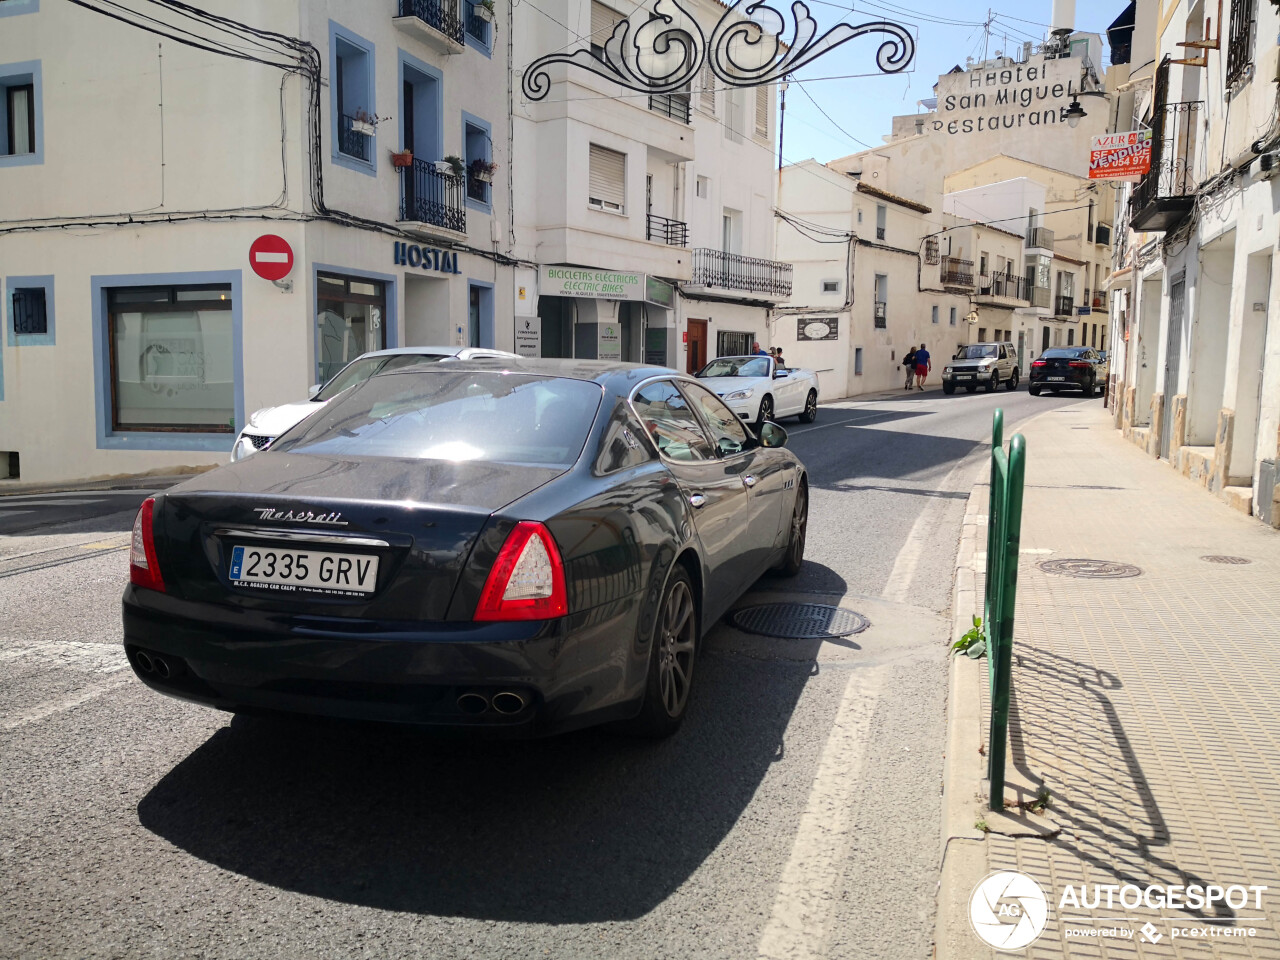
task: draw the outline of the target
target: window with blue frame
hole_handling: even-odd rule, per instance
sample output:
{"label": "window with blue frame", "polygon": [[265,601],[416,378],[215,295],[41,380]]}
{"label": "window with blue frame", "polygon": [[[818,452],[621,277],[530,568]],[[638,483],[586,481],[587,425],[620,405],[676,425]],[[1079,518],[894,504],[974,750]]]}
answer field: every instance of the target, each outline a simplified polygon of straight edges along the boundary
{"label": "window with blue frame", "polygon": [[39,142],[40,92],[38,63],[24,63],[22,64],[0,65],[0,162],[40,163],[42,150]]}
{"label": "window with blue frame", "polygon": [[18,287],[13,290],[11,301],[13,331],[16,337],[27,336],[48,336],[48,315],[45,289],[41,287]]}
{"label": "window with blue frame", "polygon": [[464,124],[464,137],[465,159],[467,166],[467,199],[488,206],[491,202],[492,179],[497,166],[492,160],[491,152],[492,144],[489,130],[478,122],[467,120]]}
{"label": "window with blue frame", "polygon": [[464,25],[467,38],[472,40],[487,52],[492,46],[491,39],[492,23],[494,16],[494,9],[493,0],[463,0]]}
{"label": "window with blue frame", "polygon": [[374,128],[377,121],[374,100],[372,58],[371,50],[361,45],[348,36],[336,33],[333,36],[331,77],[336,124],[335,139],[338,154],[349,159],[370,163],[373,156]]}

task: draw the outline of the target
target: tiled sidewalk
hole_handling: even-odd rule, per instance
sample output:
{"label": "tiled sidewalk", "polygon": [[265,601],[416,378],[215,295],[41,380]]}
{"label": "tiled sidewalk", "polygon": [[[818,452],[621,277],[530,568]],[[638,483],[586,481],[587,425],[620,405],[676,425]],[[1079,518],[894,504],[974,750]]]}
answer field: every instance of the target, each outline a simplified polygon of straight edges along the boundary
{"label": "tiled sidewalk", "polygon": [[[1048,927],[1022,954],[1037,957],[1280,957],[1280,534],[1230,509],[1119,438],[1099,402],[1056,410],[1021,426],[1028,452],[1015,634],[1011,751],[1015,778],[1051,789],[1051,812],[1062,831],[1049,839],[988,834],[985,840],[956,839],[947,854],[969,847],[945,873],[942,896],[967,905],[970,890],[987,872],[1015,868],[1036,877],[1051,902]],[[1261,909],[1224,909],[1203,916],[1167,909],[1057,909],[1066,885],[1093,884],[1266,885]],[[1047,573],[1038,564],[1065,557],[1132,563],[1143,573],[1126,579],[1080,579]],[[994,955],[968,928],[967,910],[953,910],[940,931],[939,956],[974,957]],[[963,672],[968,695],[981,699],[985,741],[985,669]],[[1248,564],[1220,564],[1202,558],[1215,555],[1246,558]],[[971,508],[985,514],[987,490],[981,487]],[[985,524],[972,526],[979,552],[985,549]],[[1106,928],[1133,934],[1112,938],[1086,933]],[[1154,943],[1140,931],[1149,920],[1158,935]],[[1174,937],[1174,928],[1196,928],[1198,936]],[[964,755],[950,762],[979,764],[983,758]],[[1252,927],[1254,937],[1233,935]]]}

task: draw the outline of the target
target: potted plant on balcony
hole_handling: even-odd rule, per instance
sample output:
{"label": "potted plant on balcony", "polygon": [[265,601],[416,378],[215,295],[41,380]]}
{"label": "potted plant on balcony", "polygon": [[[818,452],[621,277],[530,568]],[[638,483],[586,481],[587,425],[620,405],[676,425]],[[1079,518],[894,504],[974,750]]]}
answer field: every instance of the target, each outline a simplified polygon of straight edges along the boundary
{"label": "potted plant on balcony", "polygon": [[455,155],[449,155],[435,162],[435,167],[438,173],[461,178],[466,171],[466,167],[465,162],[462,158]]}
{"label": "potted plant on balcony", "polygon": [[374,136],[377,118],[371,115],[362,109],[358,109],[352,118],[351,128],[352,132],[370,137]]}
{"label": "potted plant on balcony", "polygon": [[498,164],[494,162],[480,158],[478,158],[470,162],[467,168],[467,173],[470,178],[483,183],[492,183],[493,175],[497,168]]}
{"label": "potted plant on balcony", "polygon": [[477,18],[490,23],[495,22],[495,13],[494,0],[478,0],[473,6],[473,13]]}
{"label": "potted plant on balcony", "polygon": [[413,160],[413,155],[411,150],[407,149],[399,152],[391,151],[391,158],[393,167],[398,168],[411,167]]}

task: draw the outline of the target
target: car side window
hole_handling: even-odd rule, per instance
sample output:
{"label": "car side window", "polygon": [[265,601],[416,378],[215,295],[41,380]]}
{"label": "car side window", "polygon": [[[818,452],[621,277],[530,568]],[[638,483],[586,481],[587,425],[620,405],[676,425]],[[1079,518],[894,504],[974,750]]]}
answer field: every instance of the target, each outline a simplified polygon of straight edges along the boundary
{"label": "car side window", "polygon": [[671,381],[665,380],[649,384],[637,390],[632,399],[633,406],[659,452],[667,458],[676,461],[702,461],[714,458],[712,448],[687,400]]}
{"label": "car side window", "polygon": [[1007,359],[1007,353],[1005,348],[1002,344],[999,349],[998,359]]}
{"label": "car side window", "polygon": [[732,456],[748,448],[751,444],[750,435],[738,418],[719,398],[702,386],[682,381],[681,386],[693,404],[701,414],[710,431],[713,444],[721,456]]}
{"label": "car side window", "polygon": [[643,440],[644,429],[636,419],[625,402],[620,401],[616,406],[602,437],[595,464],[595,474],[603,475],[634,467],[654,459],[653,451]]}

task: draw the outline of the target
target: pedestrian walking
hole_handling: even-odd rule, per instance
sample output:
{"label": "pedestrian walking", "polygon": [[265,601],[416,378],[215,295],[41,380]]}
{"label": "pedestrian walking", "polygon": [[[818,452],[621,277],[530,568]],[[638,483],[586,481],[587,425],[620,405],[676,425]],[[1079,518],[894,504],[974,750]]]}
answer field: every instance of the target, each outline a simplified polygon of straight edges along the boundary
{"label": "pedestrian walking", "polygon": [[922,343],[915,353],[917,388],[922,391],[924,390],[924,383],[931,368],[930,355],[926,348],[925,344]]}
{"label": "pedestrian walking", "polygon": [[906,376],[904,389],[910,390],[914,384],[915,376],[916,351],[913,346],[904,357],[903,364],[906,370]]}

